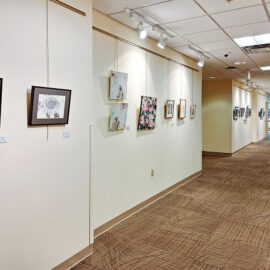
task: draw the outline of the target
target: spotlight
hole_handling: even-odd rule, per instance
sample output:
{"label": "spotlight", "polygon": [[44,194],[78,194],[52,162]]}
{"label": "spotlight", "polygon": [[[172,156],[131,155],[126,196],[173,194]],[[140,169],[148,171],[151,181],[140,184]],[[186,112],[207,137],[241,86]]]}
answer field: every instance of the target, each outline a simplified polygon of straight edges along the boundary
{"label": "spotlight", "polygon": [[137,26],[137,32],[140,38],[141,39],[145,39],[147,35],[147,32],[145,28],[144,28],[142,23],[138,23],[140,24]]}
{"label": "spotlight", "polygon": [[199,57],[199,60],[197,64],[199,67],[203,67],[204,65],[204,58],[201,54]]}
{"label": "spotlight", "polygon": [[165,38],[161,35],[159,40],[158,44],[157,44],[159,48],[164,49],[165,49],[167,41],[167,38]]}

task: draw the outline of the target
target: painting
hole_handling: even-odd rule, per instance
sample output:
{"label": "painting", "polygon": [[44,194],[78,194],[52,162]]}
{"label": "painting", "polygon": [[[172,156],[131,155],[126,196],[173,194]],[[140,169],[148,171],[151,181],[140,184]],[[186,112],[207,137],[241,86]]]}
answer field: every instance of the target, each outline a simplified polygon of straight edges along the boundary
{"label": "painting", "polygon": [[239,115],[240,113],[239,117],[242,117],[240,118],[244,117],[245,113],[245,108],[240,108]]}
{"label": "painting", "polygon": [[262,108],[261,108],[258,115],[259,115],[260,120],[262,120],[264,118],[265,114],[265,110]]}
{"label": "painting", "polygon": [[239,116],[239,112],[240,110],[238,106],[235,106],[234,110],[233,111],[233,120],[237,120]]}
{"label": "painting", "polygon": [[124,130],[126,126],[127,113],[128,109],[128,103],[116,103],[112,105],[112,109],[109,124],[109,131],[111,131]]}
{"label": "painting", "polygon": [[192,105],[190,108],[190,117],[191,119],[195,119],[196,109],[196,105]]}
{"label": "painting", "polygon": [[175,101],[173,100],[167,100],[167,102],[165,106],[165,119],[169,119],[174,117],[174,115]]}
{"label": "painting", "polygon": [[2,90],[3,80],[4,79],[0,78],[0,125],[1,123],[1,118],[2,104]]}
{"label": "painting", "polygon": [[142,96],[141,99],[140,111],[139,116],[138,126],[138,130],[148,130],[155,129],[156,114],[157,108],[157,98],[145,96]]}
{"label": "painting", "polygon": [[33,86],[31,94],[31,101],[29,113],[29,125],[33,126],[36,125],[59,125],[68,124],[69,116],[70,104],[71,94],[71,90],[65,89],[50,88],[46,87]]}
{"label": "painting", "polygon": [[186,118],[186,100],[184,99],[180,99],[180,104],[178,106],[178,118],[181,120],[185,118]]}
{"label": "painting", "polygon": [[110,82],[110,91],[109,98],[112,100],[125,100],[127,95],[127,86],[128,74],[126,73],[114,71],[111,71]]}
{"label": "painting", "polygon": [[248,119],[251,115],[251,108],[248,107],[250,106],[247,106],[245,112],[245,119]]}

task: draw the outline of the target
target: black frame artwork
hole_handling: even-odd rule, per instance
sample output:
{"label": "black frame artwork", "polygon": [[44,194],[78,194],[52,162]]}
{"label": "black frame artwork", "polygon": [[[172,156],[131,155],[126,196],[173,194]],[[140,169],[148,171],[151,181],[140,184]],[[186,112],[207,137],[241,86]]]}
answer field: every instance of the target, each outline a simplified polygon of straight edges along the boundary
{"label": "black frame artwork", "polygon": [[0,125],[1,123],[1,119],[2,105],[2,92],[3,80],[4,79],[0,78]]}
{"label": "black frame artwork", "polygon": [[[29,114],[29,121],[28,121],[30,126],[45,125],[61,125],[68,124],[69,118],[70,105],[71,95],[71,90],[67,89],[49,88],[48,87],[32,86],[31,99]],[[51,118],[49,114],[47,113],[48,117],[46,118],[38,118],[38,112],[40,104],[39,95],[43,95],[54,96],[53,98],[55,103],[55,96],[59,96],[65,97],[64,106],[63,117],[55,117]],[[46,109],[50,112],[51,107]],[[53,114],[56,115],[58,114]]]}

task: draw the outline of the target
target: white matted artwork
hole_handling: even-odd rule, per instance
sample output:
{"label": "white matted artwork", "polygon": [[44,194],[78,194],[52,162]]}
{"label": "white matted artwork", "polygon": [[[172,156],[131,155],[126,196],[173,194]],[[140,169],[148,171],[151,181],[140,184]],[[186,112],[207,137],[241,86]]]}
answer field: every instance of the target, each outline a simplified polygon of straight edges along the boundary
{"label": "white matted artwork", "polygon": [[184,99],[180,99],[180,103],[178,109],[178,117],[179,119],[183,119],[186,118],[186,100]]}
{"label": "white matted artwork", "polygon": [[128,107],[128,103],[114,103],[116,104],[112,104],[112,108],[109,125],[109,131],[125,130],[127,115]]}
{"label": "white matted artwork", "polygon": [[40,94],[38,97],[38,102],[37,119],[55,119],[64,118],[64,115],[66,98],[65,96],[55,95]]}
{"label": "white matted artwork", "polygon": [[174,117],[174,113],[175,101],[173,100],[167,100],[167,102],[165,106],[165,118],[168,119],[172,118]]}
{"label": "white matted artwork", "polygon": [[192,105],[190,108],[190,117],[191,119],[195,119],[196,111],[196,105]]}
{"label": "white matted artwork", "polygon": [[109,98],[112,100],[125,100],[127,95],[127,86],[128,74],[126,73],[114,71],[111,71],[110,82],[110,91]]}

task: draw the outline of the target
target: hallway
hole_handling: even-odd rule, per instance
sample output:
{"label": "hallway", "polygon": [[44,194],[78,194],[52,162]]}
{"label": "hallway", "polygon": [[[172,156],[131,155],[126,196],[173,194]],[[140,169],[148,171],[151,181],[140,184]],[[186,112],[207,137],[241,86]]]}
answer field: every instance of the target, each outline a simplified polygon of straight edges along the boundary
{"label": "hallway", "polygon": [[94,247],[94,255],[88,258],[72,269],[74,270],[91,269],[100,270],[118,269],[133,270],[156,270],[201,269],[208,270],[212,269],[227,270],[266,270],[270,268],[270,142],[266,140],[256,145],[251,145],[232,157],[204,157],[203,175],[173,192],[120,224],[97,238]]}

